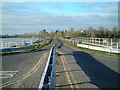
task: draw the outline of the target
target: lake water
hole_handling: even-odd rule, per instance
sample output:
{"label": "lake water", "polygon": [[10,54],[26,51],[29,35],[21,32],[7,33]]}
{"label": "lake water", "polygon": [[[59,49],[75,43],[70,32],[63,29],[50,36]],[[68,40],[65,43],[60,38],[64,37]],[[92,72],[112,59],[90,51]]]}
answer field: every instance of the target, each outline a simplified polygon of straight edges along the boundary
{"label": "lake water", "polygon": [[9,47],[23,45],[24,43],[28,43],[30,45],[34,42],[38,41],[36,40],[40,40],[40,41],[45,39],[37,38],[0,38],[0,49],[7,48]]}

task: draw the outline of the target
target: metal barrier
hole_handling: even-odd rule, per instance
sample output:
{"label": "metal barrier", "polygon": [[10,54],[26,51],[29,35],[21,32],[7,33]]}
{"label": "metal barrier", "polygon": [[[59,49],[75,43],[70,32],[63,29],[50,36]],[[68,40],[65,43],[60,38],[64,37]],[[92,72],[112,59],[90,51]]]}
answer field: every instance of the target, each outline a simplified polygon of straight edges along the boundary
{"label": "metal barrier", "polygon": [[78,42],[77,47],[81,47],[90,49],[95,50],[102,51],[115,54],[120,54],[120,49],[113,48],[105,47],[96,46],[92,45],[82,44],[79,44]]}
{"label": "metal barrier", "polygon": [[42,76],[39,86],[39,89],[54,89],[56,84],[56,54],[55,56],[56,50],[56,48],[57,47],[53,46],[50,51],[47,63]]}

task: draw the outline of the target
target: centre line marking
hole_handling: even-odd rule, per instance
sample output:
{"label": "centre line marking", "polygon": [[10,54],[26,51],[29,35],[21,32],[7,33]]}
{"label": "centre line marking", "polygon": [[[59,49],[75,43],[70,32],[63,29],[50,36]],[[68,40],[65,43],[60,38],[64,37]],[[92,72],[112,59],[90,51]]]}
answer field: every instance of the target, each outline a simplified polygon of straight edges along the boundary
{"label": "centre line marking", "polygon": [[[78,83],[75,79],[71,71],[70,73],[71,75],[74,82],[74,83]],[[63,55],[64,60],[66,64],[67,65],[67,62],[65,56]],[[80,88],[79,85],[74,85],[78,88]],[[70,68],[67,66],[67,67],[70,72]],[[62,52],[62,54],[63,54],[63,53]]]}
{"label": "centre line marking", "polygon": [[[70,88],[74,88],[71,81],[69,76],[68,73],[69,72],[65,72],[66,74],[67,79],[69,84],[70,84]],[[63,57],[61,55],[61,59],[63,66],[64,70],[67,71],[66,67],[65,68],[65,64],[63,60]],[[61,52],[60,54],[62,54]]]}

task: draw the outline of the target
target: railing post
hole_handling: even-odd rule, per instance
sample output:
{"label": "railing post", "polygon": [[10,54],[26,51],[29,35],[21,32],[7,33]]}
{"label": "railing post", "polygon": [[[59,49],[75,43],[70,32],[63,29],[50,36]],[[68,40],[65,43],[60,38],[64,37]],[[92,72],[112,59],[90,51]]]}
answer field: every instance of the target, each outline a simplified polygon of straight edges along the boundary
{"label": "railing post", "polygon": [[117,51],[119,48],[119,43],[117,41]]}
{"label": "railing post", "polygon": [[112,46],[112,38],[111,40],[111,48]]}

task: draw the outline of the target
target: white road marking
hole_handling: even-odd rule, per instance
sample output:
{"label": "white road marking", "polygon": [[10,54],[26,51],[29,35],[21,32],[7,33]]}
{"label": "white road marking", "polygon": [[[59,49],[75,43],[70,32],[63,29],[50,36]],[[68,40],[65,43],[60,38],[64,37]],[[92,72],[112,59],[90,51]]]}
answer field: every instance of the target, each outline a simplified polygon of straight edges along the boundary
{"label": "white road marking", "polygon": [[14,76],[14,75],[18,73],[18,71],[0,71],[0,78],[10,78]]}

